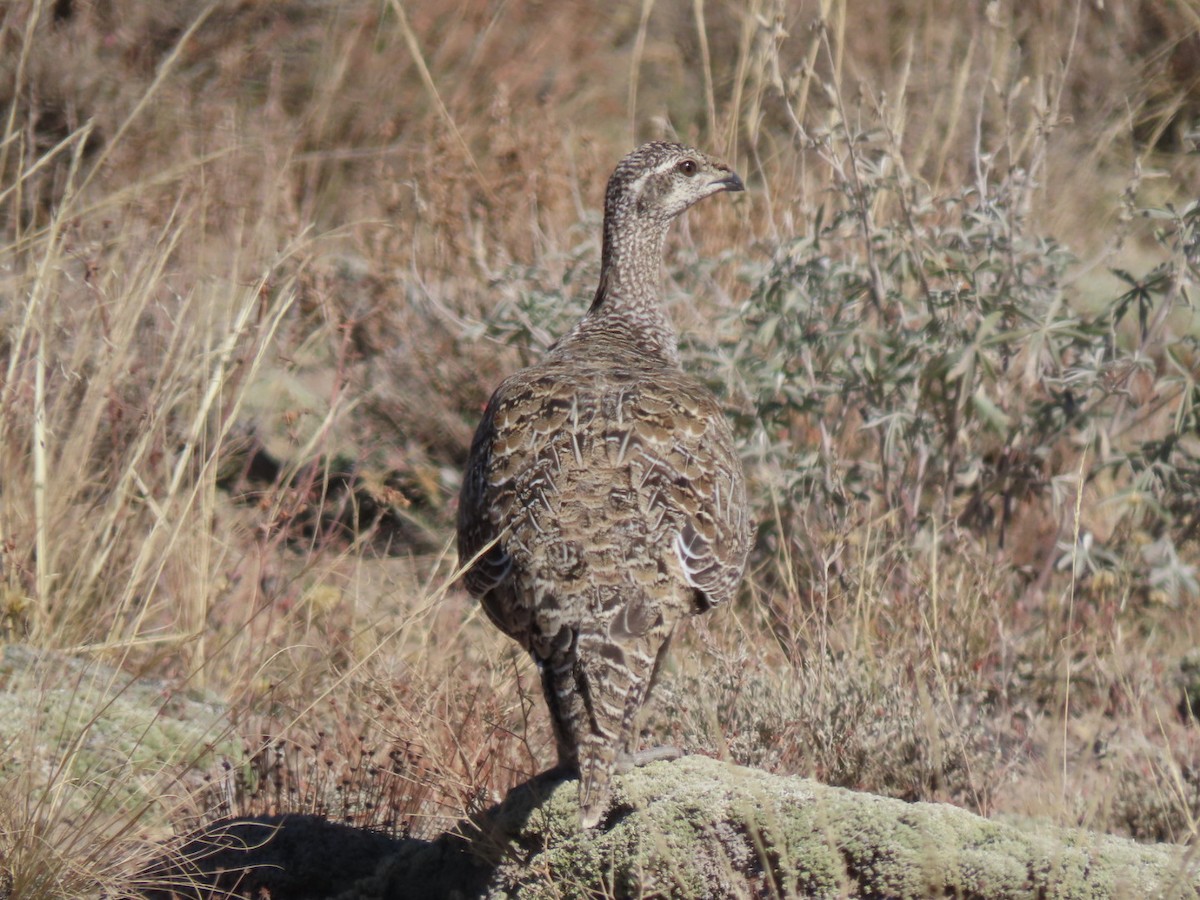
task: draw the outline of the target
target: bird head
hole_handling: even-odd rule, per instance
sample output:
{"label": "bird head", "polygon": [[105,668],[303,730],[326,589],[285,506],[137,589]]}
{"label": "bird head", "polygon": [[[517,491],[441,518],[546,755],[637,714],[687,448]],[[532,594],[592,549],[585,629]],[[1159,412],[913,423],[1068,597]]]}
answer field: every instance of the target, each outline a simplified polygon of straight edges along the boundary
{"label": "bird head", "polygon": [[721,191],[744,191],[744,185],[738,175],[724,162],[685,145],[668,142],[650,142],[642,145],[622,159],[609,179],[606,196],[606,216],[632,216],[642,220],[670,221],[698,201]]}

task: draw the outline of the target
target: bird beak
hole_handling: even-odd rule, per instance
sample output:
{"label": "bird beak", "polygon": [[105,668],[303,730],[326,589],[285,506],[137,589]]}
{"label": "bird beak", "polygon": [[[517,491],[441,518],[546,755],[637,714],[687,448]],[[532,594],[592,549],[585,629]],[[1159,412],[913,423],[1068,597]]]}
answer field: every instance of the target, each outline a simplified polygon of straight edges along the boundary
{"label": "bird beak", "polygon": [[733,192],[740,192],[745,190],[744,184],[739,176],[735,172],[730,172],[726,177],[715,182],[721,189]]}

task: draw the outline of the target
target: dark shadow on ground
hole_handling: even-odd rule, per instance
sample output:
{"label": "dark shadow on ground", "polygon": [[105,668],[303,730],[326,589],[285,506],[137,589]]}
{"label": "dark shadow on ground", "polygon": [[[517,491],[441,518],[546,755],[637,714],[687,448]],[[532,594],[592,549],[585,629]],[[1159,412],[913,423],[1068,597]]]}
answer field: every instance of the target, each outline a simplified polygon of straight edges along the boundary
{"label": "dark shadow on ground", "polygon": [[[284,900],[323,900],[368,885],[370,894],[391,900],[482,897],[500,860],[504,841],[563,780],[561,774],[551,770],[512,790],[501,804],[461,822],[433,840],[402,838],[333,822],[316,815],[291,814],[220,819],[188,835],[139,874],[136,891],[126,895],[126,900],[210,900],[221,897]],[[504,820],[503,836],[496,834],[496,821]]]}

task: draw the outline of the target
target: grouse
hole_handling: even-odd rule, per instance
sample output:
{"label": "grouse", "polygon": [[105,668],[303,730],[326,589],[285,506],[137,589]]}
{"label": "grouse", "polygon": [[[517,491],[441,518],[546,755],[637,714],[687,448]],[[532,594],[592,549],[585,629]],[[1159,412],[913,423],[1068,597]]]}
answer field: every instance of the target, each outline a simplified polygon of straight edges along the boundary
{"label": "grouse", "polygon": [[722,191],[744,191],[743,181],[725,163],[679,143],[650,142],[624,157],[611,176],[606,191],[600,281],[593,302],[581,320],[552,346],[542,361],[507,378],[492,395],[473,439],[459,500],[456,538],[466,586],[495,625],[529,651],[538,663],[562,767],[578,772],[582,826],[595,827],[609,806],[614,773],[636,759],[637,715],[647,698],[678,622],[732,598],[741,579],[753,531],[747,508],[743,471],[727,421],[711,392],[682,370],[675,331],[660,301],[658,288],[665,238],[671,221],[698,201]]}

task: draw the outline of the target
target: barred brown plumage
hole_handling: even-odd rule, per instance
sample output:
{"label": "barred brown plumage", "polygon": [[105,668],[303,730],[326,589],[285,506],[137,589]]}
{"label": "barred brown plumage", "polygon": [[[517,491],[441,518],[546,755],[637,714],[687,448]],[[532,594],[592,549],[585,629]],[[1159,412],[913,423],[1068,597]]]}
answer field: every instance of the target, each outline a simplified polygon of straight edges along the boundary
{"label": "barred brown plumage", "polygon": [[732,598],[740,581],[752,536],[742,470],[727,423],[713,394],[681,369],[676,334],[657,296],[665,237],[671,221],[695,202],[718,192],[744,190],[741,180],[725,163],[677,143],[651,142],[630,153],[617,165],[607,187],[600,283],[589,311],[538,363],[507,378],[493,394],[474,437],[459,500],[457,549],[464,564],[480,555],[465,575],[466,586],[498,627],[523,645],[538,661],[562,765],[578,770],[583,827],[596,825],[607,808],[618,761],[635,751],[637,714],[647,698],[677,622]]}

